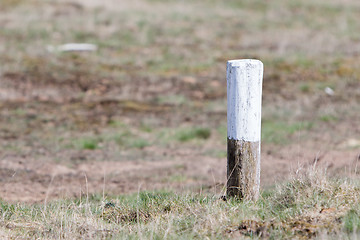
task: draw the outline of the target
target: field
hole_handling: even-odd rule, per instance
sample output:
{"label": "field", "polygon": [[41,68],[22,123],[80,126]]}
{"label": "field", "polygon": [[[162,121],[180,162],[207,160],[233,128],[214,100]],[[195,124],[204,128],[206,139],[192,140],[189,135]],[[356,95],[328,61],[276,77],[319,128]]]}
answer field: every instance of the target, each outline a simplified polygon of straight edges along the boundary
{"label": "field", "polygon": [[[253,0],[236,1],[198,0],[135,0],[131,1],[99,0],[0,0],[0,234],[1,238],[101,238],[201,238],[307,238],[311,237],[356,238],[360,230],[359,185],[360,137],[360,2],[353,0],[342,1],[280,0],[267,1]],[[261,200],[255,203],[219,199],[225,194],[226,172],[226,60],[252,58],[263,61],[265,69],[263,82]],[[66,43],[94,43],[98,49],[91,52],[60,52],[57,47]]]}

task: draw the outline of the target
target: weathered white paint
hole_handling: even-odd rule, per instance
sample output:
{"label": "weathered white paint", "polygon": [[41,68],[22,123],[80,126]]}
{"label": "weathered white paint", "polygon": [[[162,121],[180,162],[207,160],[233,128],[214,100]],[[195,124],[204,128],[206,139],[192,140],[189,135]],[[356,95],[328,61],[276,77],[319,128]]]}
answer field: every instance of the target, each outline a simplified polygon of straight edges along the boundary
{"label": "weathered white paint", "polygon": [[228,128],[227,133],[229,139],[249,141],[256,142],[261,140],[261,107],[262,91],[263,69],[263,64],[260,60],[246,59],[241,60],[231,60],[227,62],[227,126]]}

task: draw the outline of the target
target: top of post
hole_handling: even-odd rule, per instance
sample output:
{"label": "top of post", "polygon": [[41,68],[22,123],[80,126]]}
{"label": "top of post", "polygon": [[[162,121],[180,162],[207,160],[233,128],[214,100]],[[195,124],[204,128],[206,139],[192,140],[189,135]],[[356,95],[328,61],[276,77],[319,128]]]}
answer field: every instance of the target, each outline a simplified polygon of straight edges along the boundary
{"label": "top of post", "polygon": [[260,60],[254,59],[234,59],[236,60],[231,60],[227,61],[227,64],[231,66],[239,66],[245,64],[251,64],[258,65],[256,64],[263,65],[263,64]]}

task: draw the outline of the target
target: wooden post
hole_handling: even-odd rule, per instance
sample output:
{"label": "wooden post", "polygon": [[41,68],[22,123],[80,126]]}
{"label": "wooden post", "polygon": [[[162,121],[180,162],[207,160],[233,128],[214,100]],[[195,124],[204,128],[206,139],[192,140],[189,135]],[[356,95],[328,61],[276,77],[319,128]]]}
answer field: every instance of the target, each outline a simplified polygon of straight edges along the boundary
{"label": "wooden post", "polygon": [[263,69],[263,64],[260,60],[247,59],[242,60],[232,60],[227,62],[227,157],[227,196],[232,197],[237,197],[241,199],[257,200],[259,196],[260,180],[260,151],[261,129],[261,105],[262,91]]}

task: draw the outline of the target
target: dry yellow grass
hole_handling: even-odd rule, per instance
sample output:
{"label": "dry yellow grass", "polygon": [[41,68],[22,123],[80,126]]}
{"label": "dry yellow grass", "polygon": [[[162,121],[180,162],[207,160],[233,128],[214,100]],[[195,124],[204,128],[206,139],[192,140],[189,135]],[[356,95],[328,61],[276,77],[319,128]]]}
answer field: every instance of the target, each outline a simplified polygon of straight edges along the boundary
{"label": "dry yellow grass", "polygon": [[115,196],[104,198],[97,196],[85,197],[81,200],[67,200],[55,201],[45,205],[9,204],[1,201],[1,233],[5,238],[68,239],[86,238],[97,239],[188,239],[196,238],[227,239],[252,237],[270,239],[305,239],[312,238],[333,239],[348,238],[359,236],[360,226],[360,215],[359,202],[360,190],[358,182],[350,179],[344,180],[329,180],[324,173],[311,170],[302,175],[298,175],[292,180],[275,188],[262,193],[260,200],[255,203],[247,201],[243,202],[232,199],[224,200],[215,195],[179,194],[171,192],[141,192],[137,194],[125,196]]}

